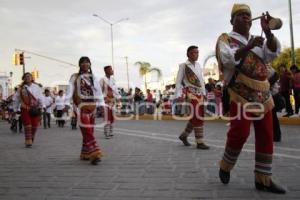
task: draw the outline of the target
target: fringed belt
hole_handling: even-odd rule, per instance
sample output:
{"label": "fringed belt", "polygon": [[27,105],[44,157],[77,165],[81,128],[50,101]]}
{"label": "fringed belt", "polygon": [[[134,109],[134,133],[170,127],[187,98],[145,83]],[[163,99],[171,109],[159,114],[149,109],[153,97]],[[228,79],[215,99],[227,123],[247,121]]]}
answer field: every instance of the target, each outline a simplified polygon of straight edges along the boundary
{"label": "fringed belt", "polygon": [[255,90],[260,91],[268,91],[270,89],[270,85],[268,81],[269,80],[261,81],[252,79],[241,73],[239,73],[237,77],[237,80],[241,82],[247,86],[248,87]]}

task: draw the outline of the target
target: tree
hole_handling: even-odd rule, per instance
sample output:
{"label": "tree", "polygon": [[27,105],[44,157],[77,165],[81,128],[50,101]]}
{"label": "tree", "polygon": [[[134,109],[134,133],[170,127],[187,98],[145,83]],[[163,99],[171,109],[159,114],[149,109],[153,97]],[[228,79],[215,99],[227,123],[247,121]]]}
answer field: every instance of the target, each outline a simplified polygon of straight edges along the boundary
{"label": "tree", "polygon": [[145,90],[147,90],[147,76],[146,76],[149,72],[150,73],[154,71],[157,72],[158,78],[161,78],[162,74],[160,69],[159,68],[151,67],[151,64],[147,62],[139,61],[134,64],[138,66],[139,66],[139,73],[142,77],[143,75],[144,77]]}
{"label": "tree", "polygon": [[[292,64],[291,53],[291,49],[289,48],[285,48],[279,55],[277,58],[273,60],[271,64],[274,69],[278,70],[281,65],[285,66],[289,69]],[[300,66],[300,48],[297,48],[295,51],[296,61],[296,65],[299,66]]]}

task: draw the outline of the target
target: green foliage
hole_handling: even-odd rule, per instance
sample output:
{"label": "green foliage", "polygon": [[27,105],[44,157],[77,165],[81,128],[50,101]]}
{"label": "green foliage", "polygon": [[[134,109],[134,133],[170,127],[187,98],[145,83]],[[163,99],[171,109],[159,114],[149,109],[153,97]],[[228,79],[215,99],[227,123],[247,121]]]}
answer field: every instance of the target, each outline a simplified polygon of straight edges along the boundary
{"label": "green foliage", "polygon": [[[285,66],[289,69],[292,64],[291,53],[291,48],[285,48],[279,55],[276,59],[272,61],[272,67],[277,70],[278,70],[281,65]],[[296,50],[295,48],[296,65],[299,66],[300,66],[300,48],[297,48]]]}
{"label": "green foliage", "polygon": [[161,70],[159,68],[151,67],[151,64],[147,62],[139,61],[134,64],[138,66],[139,66],[139,72],[141,76],[144,76],[145,88],[146,89],[147,89],[147,85],[146,74],[147,74],[153,71],[157,72],[158,78],[161,78],[162,74]]}
{"label": "green foliage", "polygon": [[146,75],[149,71],[151,67],[151,64],[147,62],[145,62],[139,61],[134,64],[138,66],[139,66],[139,72],[141,76],[142,76]]}

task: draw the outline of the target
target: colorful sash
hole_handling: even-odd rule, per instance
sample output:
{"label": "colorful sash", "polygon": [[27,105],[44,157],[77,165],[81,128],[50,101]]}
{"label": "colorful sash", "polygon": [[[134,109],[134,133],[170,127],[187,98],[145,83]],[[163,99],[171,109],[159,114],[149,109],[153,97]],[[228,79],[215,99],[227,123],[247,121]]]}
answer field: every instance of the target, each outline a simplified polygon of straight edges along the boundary
{"label": "colorful sash", "polygon": [[198,77],[193,71],[191,68],[186,65],[185,66],[185,76],[188,82],[192,85],[196,87],[202,88],[201,87],[201,83]]}
{"label": "colorful sash", "polygon": [[22,86],[20,89],[21,104],[21,108],[28,110],[32,106],[38,106],[38,100],[24,87],[26,86]]}

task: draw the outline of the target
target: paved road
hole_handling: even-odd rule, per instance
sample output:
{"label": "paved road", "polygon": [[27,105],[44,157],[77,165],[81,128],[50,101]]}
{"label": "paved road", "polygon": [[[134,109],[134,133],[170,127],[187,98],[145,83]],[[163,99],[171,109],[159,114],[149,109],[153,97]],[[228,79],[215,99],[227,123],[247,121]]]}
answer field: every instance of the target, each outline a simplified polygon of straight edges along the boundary
{"label": "paved road", "polygon": [[23,134],[10,133],[7,123],[0,121],[0,200],[6,200],[17,199],[28,200],[113,200],[119,199],[142,200],[155,199],[159,200],[178,199],[300,199],[300,137],[299,126],[282,126],[283,132],[283,143],[276,144],[274,162],[274,179],[288,188],[288,193],[284,195],[277,195],[255,191],[254,186],[253,170],[254,166],[254,156],[253,133],[249,139],[232,174],[231,184],[225,186],[220,183],[218,176],[218,161],[221,157],[223,150],[227,127],[224,123],[209,122],[205,124],[205,129],[207,142],[211,147],[210,151],[197,150],[194,145],[190,147],[185,147],[176,139],[184,126],[185,121],[118,121],[115,128],[116,136],[110,140],[105,140],[101,130],[97,130],[96,134],[98,141],[106,155],[100,165],[93,166],[84,161],[79,160],[81,137],[79,130],[73,131],[68,127],[63,128],[39,129],[34,147],[30,149],[25,149],[23,143]]}

